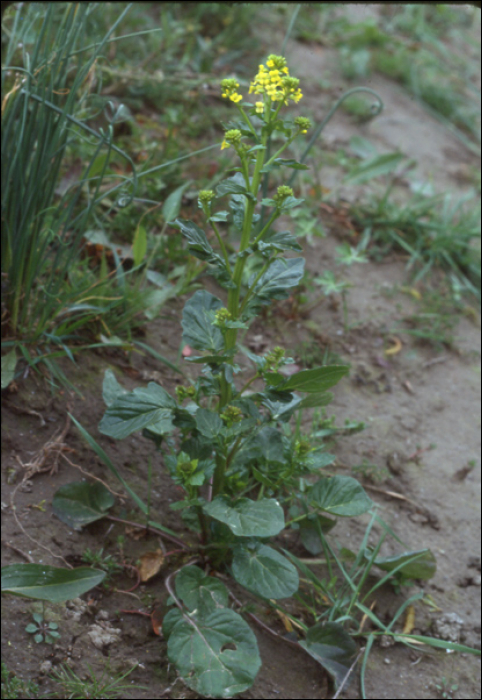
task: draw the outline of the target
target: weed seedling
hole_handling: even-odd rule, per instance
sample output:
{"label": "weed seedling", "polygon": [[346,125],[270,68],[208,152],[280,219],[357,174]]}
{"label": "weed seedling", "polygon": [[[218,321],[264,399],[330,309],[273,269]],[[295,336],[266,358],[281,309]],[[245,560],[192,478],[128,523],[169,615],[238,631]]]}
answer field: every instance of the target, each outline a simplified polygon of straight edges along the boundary
{"label": "weed seedling", "polygon": [[434,684],[436,689],[440,692],[440,697],[446,700],[452,700],[454,697],[454,693],[458,691],[459,685],[451,682],[452,681],[444,677],[442,677],[439,684]]}
{"label": "weed seedling", "polygon": [[32,617],[33,617],[35,623],[29,623],[25,629],[27,633],[35,635],[33,640],[37,643],[46,642],[44,643],[52,644],[62,636],[57,631],[59,624],[45,621],[43,615],[39,613],[33,613]]}

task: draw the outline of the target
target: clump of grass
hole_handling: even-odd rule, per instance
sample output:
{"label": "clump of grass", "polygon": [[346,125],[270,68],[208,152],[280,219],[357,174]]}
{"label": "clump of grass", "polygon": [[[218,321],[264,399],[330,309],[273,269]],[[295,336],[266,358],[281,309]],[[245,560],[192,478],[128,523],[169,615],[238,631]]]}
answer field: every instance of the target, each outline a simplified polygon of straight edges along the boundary
{"label": "clump of grass", "polygon": [[147,689],[147,687],[123,682],[138,666],[134,666],[123,673],[115,673],[110,679],[111,671],[108,663],[100,677],[96,676],[89,665],[87,663],[88,673],[87,678],[83,679],[78,676],[72,669],[65,665],[61,665],[60,668],[52,673],[51,678],[61,686],[62,691],[54,692],[53,697],[75,699],[107,698],[112,699],[121,697],[122,691],[137,689]]}
{"label": "clump of grass", "polygon": [[382,256],[393,250],[403,251],[408,254],[407,268],[413,272],[413,281],[417,282],[424,279],[433,268],[438,267],[446,271],[455,299],[464,291],[474,296],[480,301],[480,204],[471,193],[455,203],[449,194],[428,197],[416,195],[403,205],[397,204],[389,198],[390,187],[383,196],[354,206],[352,212],[355,221],[363,229],[367,252],[376,256]]}

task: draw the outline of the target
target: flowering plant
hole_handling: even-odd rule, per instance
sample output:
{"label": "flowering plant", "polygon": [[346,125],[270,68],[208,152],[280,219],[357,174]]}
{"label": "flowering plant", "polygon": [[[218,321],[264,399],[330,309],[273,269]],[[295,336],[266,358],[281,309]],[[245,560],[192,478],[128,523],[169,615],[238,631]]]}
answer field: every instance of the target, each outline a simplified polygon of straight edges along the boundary
{"label": "flowering plant", "polygon": [[[235,104],[240,120],[228,125],[221,148],[233,148],[239,160],[233,176],[221,182],[214,191],[200,191],[198,203],[212,231],[211,238],[192,221],[177,219],[174,225],[186,238],[190,253],[205,262],[226,292],[224,301],[205,290],[198,290],[185,304],[182,320],[183,342],[200,353],[186,360],[204,366],[198,378],[186,386],[177,386],[176,399],[155,382],[127,393],[108,371],[104,383],[104,395],[108,407],[98,429],[103,433],[119,440],[138,430],[155,442],[175,483],[183,489],[184,498],[173,506],[181,511],[186,523],[198,533],[199,545],[191,548],[194,558],[166,581],[173,607],[164,618],[163,632],[168,641],[168,654],[188,686],[210,697],[230,697],[250,687],[261,664],[255,638],[244,619],[228,605],[228,590],[219,578],[207,575],[196,563],[213,570],[227,570],[236,581],[265,602],[291,597],[299,588],[298,570],[273,541],[287,526],[298,529],[304,542],[323,539],[323,533],[335,523],[321,514],[355,516],[369,509],[371,502],[355,478],[320,476],[320,471],[335,459],[321,448],[314,448],[298,429],[289,437],[284,427],[297,410],[326,405],[332,397],[327,390],[347,374],[349,367],[333,365],[287,374],[282,370],[290,361],[278,346],[262,355],[244,351],[253,371],[239,387],[235,377],[245,371],[237,362],[239,330],[246,331],[262,307],[285,297],[300,282],[304,271],[303,257],[283,257],[302,250],[294,234],[272,228],[277,218],[300,203],[289,186],[281,185],[272,197],[259,197],[263,176],[275,168],[307,169],[302,163],[280,157],[293,140],[310,129],[308,118],[281,119],[280,110],[291,102],[298,103],[303,97],[297,78],[290,76],[284,57],[271,55],[252,81],[248,93],[257,96],[255,104],[243,100],[236,78],[222,80],[222,96]],[[314,626],[303,643],[311,654],[311,644],[330,644],[336,627],[337,649],[342,648],[348,664],[355,646],[340,625],[329,628]],[[232,226],[240,244],[235,252],[228,251],[221,225]],[[268,157],[268,143],[275,130],[287,137],[274,155]],[[248,258],[256,257],[261,265],[244,284],[243,275]],[[228,209],[214,211],[215,202],[228,197]],[[271,212],[264,222],[257,210],[259,205]],[[175,592],[169,583],[175,574]]]}

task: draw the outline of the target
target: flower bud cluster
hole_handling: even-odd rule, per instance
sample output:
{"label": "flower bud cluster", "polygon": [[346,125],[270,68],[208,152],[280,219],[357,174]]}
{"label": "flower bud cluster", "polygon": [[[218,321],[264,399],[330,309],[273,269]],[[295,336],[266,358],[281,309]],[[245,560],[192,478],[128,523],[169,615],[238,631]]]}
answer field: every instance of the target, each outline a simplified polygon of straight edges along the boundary
{"label": "flower bud cluster", "polygon": [[231,427],[234,423],[242,421],[243,415],[241,409],[235,406],[228,405],[220,416],[225,423],[226,423],[227,427]]}
{"label": "flower bud cluster", "polygon": [[293,197],[294,195],[292,188],[289,187],[289,186],[283,185],[278,187],[277,192],[273,198],[279,208],[284,202],[288,197]]}

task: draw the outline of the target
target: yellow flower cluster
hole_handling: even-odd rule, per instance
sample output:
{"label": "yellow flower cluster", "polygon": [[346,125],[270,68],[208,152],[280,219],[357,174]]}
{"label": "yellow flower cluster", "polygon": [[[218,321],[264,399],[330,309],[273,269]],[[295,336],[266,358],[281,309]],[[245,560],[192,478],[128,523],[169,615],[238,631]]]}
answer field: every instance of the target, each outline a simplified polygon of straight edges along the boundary
{"label": "yellow flower cluster", "polygon": [[222,98],[228,98],[235,103],[239,102],[243,99],[242,95],[237,92],[237,90],[239,87],[239,82],[236,79],[230,78],[222,80],[221,84],[223,89]]}
{"label": "yellow flower cluster", "polygon": [[[265,65],[259,65],[259,70],[249,88],[249,93],[261,94],[267,95],[272,102],[281,101],[287,105],[289,98],[298,104],[303,95],[299,87],[299,79],[289,76],[289,70],[286,64],[286,60],[283,56],[270,55]],[[261,111],[257,106],[261,103],[256,103],[257,111]]]}

